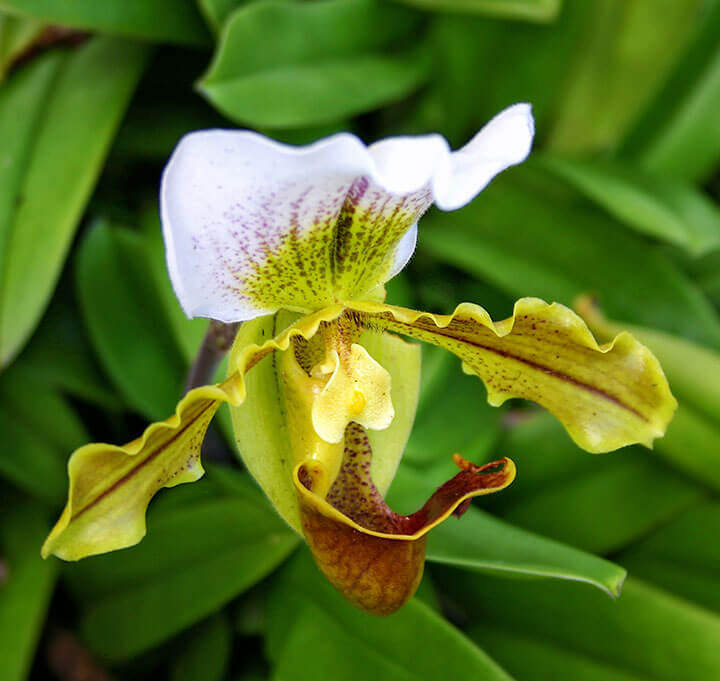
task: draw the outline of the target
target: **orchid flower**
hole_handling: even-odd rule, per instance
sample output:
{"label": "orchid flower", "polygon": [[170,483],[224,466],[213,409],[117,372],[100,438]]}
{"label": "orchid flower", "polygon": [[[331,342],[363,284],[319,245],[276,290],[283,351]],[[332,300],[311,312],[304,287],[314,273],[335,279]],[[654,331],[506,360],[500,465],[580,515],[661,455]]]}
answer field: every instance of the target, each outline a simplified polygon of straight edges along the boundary
{"label": "orchid flower", "polygon": [[407,264],[415,248],[418,218],[434,203],[445,212],[466,205],[502,170],[527,158],[534,132],[530,106],[518,103],[497,115],[464,147],[453,153],[441,135],[389,138],[367,147],[352,134],[338,134],[305,147],[284,146],[253,132],[212,130],[192,133],[182,139],[163,172],[161,210],[169,275],[186,315],[242,323],[230,356],[226,381],[189,390],[169,419],[150,425],[141,437],[124,446],[89,444],[75,451],[69,462],[69,502],[42,549],[69,561],[135,544],[144,536],[146,506],[159,489],[197,480],[203,473],[199,452],[208,424],[221,403],[229,403],[241,458],[283,518],[305,538],[321,571],[350,602],[376,615],[393,612],[412,596],[422,576],[427,532],[453,514],[460,516],[474,496],[500,490],[513,481],[516,467],[508,458],[478,467],[455,454],[460,473],[436,490],[421,509],[409,516],[395,514],[383,500],[398,465],[414,417],[419,386],[420,355],[417,340],[441,346],[461,359],[464,370],[484,380],[492,406],[514,397],[535,401],[555,415],[578,445],[591,452],[608,451],[634,442],[649,445],[664,432],[676,405],[655,356],[625,332],[601,347],[579,317],[566,307],[532,298],[519,299],[510,318],[495,323],[480,306],[464,302],[446,316],[384,304],[384,284]]}

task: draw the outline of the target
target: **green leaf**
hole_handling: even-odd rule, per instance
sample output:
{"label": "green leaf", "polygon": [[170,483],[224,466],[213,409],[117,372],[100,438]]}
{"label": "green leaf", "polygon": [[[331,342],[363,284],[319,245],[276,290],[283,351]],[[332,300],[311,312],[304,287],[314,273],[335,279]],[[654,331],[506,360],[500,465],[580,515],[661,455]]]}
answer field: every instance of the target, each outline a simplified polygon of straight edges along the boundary
{"label": "green leaf", "polygon": [[624,452],[611,465],[591,475],[553,486],[508,509],[504,516],[509,522],[594,553],[607,553],[620,549],[645,535],[660,523],[665,522],[702,497],[702,492],[670,470],[653,462],[647,454]]}
{"label": "green leaf", "polygon": [[[575,153],[613,148],[648,104],[689,41],[693,31],[700,23],[703,0],[680,2],[673,0],[603,0],[593,3],[584,25],[577,34],[571,63],[567,71],[565,91],[558,102],[547,143],[555,151]],[[571,0],[585,5],[584,0]]]}
{"label": "green leaf", "polygon": [[[427,559],[432,562],[446,564],[492,574],[521,575],[586,582],[614,596],[618,595],[626,574],[623,568],[605,560],[515,527],[471,506],[459,520],[449,519],[431,532],[428,539]],[[437,484],[402,464],[388,496],[391,507],[398,509],[415,510],[420,507]]]}
{"label": "green leaf", "polygon": [[89,232],[79,250],[76,268],[77,291],[85,321],[101,363],[127,401],[146,416],[155,420],[164,418],[171,413],[180,394],[185,372],[185,363],[170,332],[167,317],[151,276],[144,239],[141,234],[98,222]]}
{"label": "green leaf", "polygon": [[322,665],[323,677],[352,681],[371,678],[380,678],[394,681],[429,680],[459,681],[471,678],[486,681],[512,681],[493,661],[441,616],[417,599],[412,600],[391,617],[381,618],[359,611],[345,601],[317,571],[307,551],[302,551],[282,570],[280,578],[274,582],[269,604],[267,653],[276,666],[274,678],[286,681],[310,681],[318,678],[318,664]]}
{"label": "green leaf", "polygon": [[[228,495],[208,480],[192,486],[202,488],[185,494],[183,488],[175,489],[173,505],[156,504],[150,511],[147,537],[137,546],[124,551],[91,558],[64,568],[75,595],[85,601],[81,629],[87,642],[96,653],[114,662],[130,659],[141,652],[155,646],[209,614],[250,587],[274,569],[297,546],[298,538],[272,510],[265,499],[245,476],[240,476],[243,494]],[[204,487],[205,495],[198,497]]]}
{"label": "green leaf", "polygon": [[87,440],[87,433],[73,410],[61,396],[19,362],[0,375],[0,431],[3,435],[3,446],[0,450],[0,474],[32,496],[54,506],[58,506],[65,498],[67,481],[66,465],[67,457],[72,450]]}
{"label": "green leaf", "polygon": [[[430,413],[433,402],[440,391],[444,390],[444,382],[453,372],[457,371],[458,360],[453,355],[443,348],[428,344],[421,344],[422,362],[420,393],[418,402],[417,413],[425,412]],[[497,409],[492,410],[497,413]]]}
{"label": "green leaf", "polygon": [[[504,21],[465,14],[439,14],[434,18],[429,31],[436,76],[422,96],[421,104],[412,114],[410,121],[411,131],[431,132],[441,129],[455,147],[465,143],[483,123],[507,106],[520,101],[531,102],[539,136],[544,134],[555,113],[558,99],[562,94],[568,64],[573,58],[576,36],[583,29],[592,8],[589,3],[564,2],[562,12],[554,23],[545,25]],[[471,85],[477,80],[478,68],[482,69],[482,97],[478,97],[477,89]],[[409,130],[398,126],[397,132],[407,134]]]}
{"label": "green leaf", "polygon": [[720,580],[717,569],[720,559],[719,544],[711,539],[720,533],[720,504],[716,501],[709,501],[692,508],[655,532],[645,540],[622,553],[621,560],[638,576],[707,608],[720,612]]}
{"label": "green leaf", "polygon": [[[315,681],[318,676],[317,663],[322,660],[323,674],[330,678],[346,681],[361,681],[368,678],[379,678],[389,681],[409,681],[419,678],[407,670],[400,668],[380,651],[356,639],[320,608],[310,603],[302,603],[293,624],[282,652],[277,661],[274,678],[278,680],[297,681]],[[314,651],[310,659],[307,651]]]}
{"label": "green leaf", "polygon": [[695,31],[682,59],[657,97],[648,106],[644,116],[639,119],[622,146],[620,154],[625,158],[631,158],[652,172],[690,181],[706,180],[715,169],[720,155],[720,121],[717,115],[717,102],[720,95],[720,51],[717,38],[720,27],[720,3],[708,2],[705,12],[699,13]]}
{"label": "green leaf", "polygon": [[189,638],[183,650],[174,658],[171,669],[171,681],[221,681],[225,678],[232,652],[232,625],[228,617],[221,612],[200,623],[189,632]]}
{"label": "green leaf", "polygon": [[208,72],[198,84],[199,90],[224,114],[235,121],[257,127],[299,127],[327,123],[376,108],[405,96],[418,87],[427,75],[428,63],[422,50],[397,50],[417,25],[414,13],[370,0],[328,0],[307,4],[271,0],[242,7],[234,12],[224,28],[216,55]]}
{"label": "green leaf", "polygon": [[543,411],[518,411],[514,413],[515,421],[500,440],[492,456],[501,452],[514,460],[518,466],[520,474],[512,484],[494,499],[486,500],[490,507],[500,509],[500,515],[504,515],[504,510],[548,489],[551,484],[561,485],[599,472],[613,455],[606,454],[601,457],[589,455],[578,448],[566,434],[553,416]]}
{"label": "green leaf", "polygon": [[[225,81],[218,79],[213,75],[201,82],[199,89],[224,114],[238,123],[259,127],[299,127],[329,123],[338,119],[376,109],[408,95],[422,83],[427,72],[427,62],[421,53],[414,50],[395,57],[358,56],[340,60],[328,60],[321,64],[293,65]],[[338,91],[344,93],[342,97],[337,96]],[[280,100],[284,106],[277,106]]]}
{"label": "green leaf", "polygon": [[52,444],[64,450],[70,450],[87,440],[87,433],[82,423],[66,401],[33,374],[23,362],[19,362],[2,374],[0,380],[0,398],[12,404],[18,418],[32,423],[28,428],[36,433],[43,433]]}
{"label": "green leaf", "polygon": [[[76,264],[76,287],[82,313],[94,348],[103,367],[126,402],[151,420],[163,419],[173,412],[176,403],[181,396],[188,365],[195,356],[208,325],[205,319],[188,320],[180,308],[167,275],[162,237],[157,216],[153,210],[153,216],[144,215],[143,232],[113,226],[101,221],[92,227],[79,248]],[[228,442],[233,442],[229,410],[224,406],[215,418]],[[227,372],[225,359],[211,380],[221,381]],[[118,400],[110,390],[105,389],[105,399],[115,406]]]}
{"label": "green leaf", "polygon": [[[135,100],[118,132],[111,151],[110,163],[117,166],[124,162],[148,162],[164,164],[183,135],[190,131],[227,126],[227,121],[205,102],[198,98],[194,92],[179,88],[177,83],[168,83],[167,92],[157,89],[154,82],[145,81],[143,92],[155,87],[151,97]],[[154,76],[161,77],[165,74],[166,70],[155,65]],[[179,72],[189,78],[185,64],[178,65]],[[192,64],[192,53],[188,53],[185,60]],[[165,58],[169,59],[174,55],[170,51]],[[170,98],[180,92],[184,96]],[[156,199],[153,195],[153,204],[157,205]]]}
{"label": "green leaf", "polygon": [[639,447],[627,448],[598,457],[590,456],[577,448],[565,435],[550,415],[542,414],[511,429],[496,451],[513,459],[518,467],[518,478],[506,492],[487,502],[493,509],[497,508],[505,520],[537,533],[594,553],[607,553],[622,548],[644,536],[661,523],[668,521],[704,496],[704,490],[688,481],[669,468],[650,451]]}
{"label": "green leaf", "polygon": [[699,483],[720,491],[720,424],[709,419],[690,406],[681,402],[664,438],[657,441],[657,453]]}
{"label": "green leaf", "polygon": [[80,216],[97,177],[106,151],[143,67],[146,51],[143,47],[99,36],[90,40],[66,56],[61,53],[49,54],[15,74],[0,96],[0,145],[10,150],[8,163],[3,164],[0,200],[0,235],[4,256],[0,269],[0,364],[7,364],[16,354],[37,324],[53,290]]}
{"label": "green leaf", "polygon": [[232,11],[247,0],[197,0],[198,7],[204,16],[209,26],[215,33],[219,32],[223,24]]}
{"label": "green leaf", "polygon": [[715,251],[686,264],[687,268],[693,279],[703,291],[712,301],[717,306],[720,301],[720,251]]}
{"label": "green leaf", "polygon": [[488,650],[493,657],[518,679],[537,681],[556,681],[561,678],[578,679],[585,681],[648,681],[645,677],[641,678],[604,662],[599,662],[591,657],[567,650],[562,646],[538,638],[536,632],[526,636],[509,631],[497,626],[480,623],[473,626],[469,632],[470,637]]}
{"label": "green leaf", "polygon": [[[720,618],[710,612],[632,578],[627,579],[621,598],[614,602],[595,591],[567,582],[544,583],[502,580],[491,578],[480,580],[458,570],[445,573],[444,585],[462,607],[477,622],[485,625],[490,621],[495,626],[587,658],[593,664],[616,669],[639,681],[705,681],[720,676]],[[493,653],[492,639],[486,639],[478,629],[478,641]],[[512,670],[521,668],[522,661],[508,665]],[[614,681],[627,681],[622,677],[610,677]],[[520,678],[538,678],[534,674]]]}
{"label": "green leaf", "polygon": [[0,560],[6,573],[5,581],[0,582],[0,656],[4,681],[23,681],[28,678],[31,663],[46,615],[56,576],[56,565],[42,560],[39,556],[38,549],[48,528],[47,518],[41,505],[14,494],[9,494],[2,489],[2,511],[0,515]]}
{"label": "green leaf", "polygon": [[443,349],[443,365],[436,364],[437,373],[425,379],[427,350],[430,346],[423,345],[423,380],[434,382],[435,390],[430,389],[417,413],[414,426],[403,455],[403,462],[418,466],[425,466],[444,459],[448,464],[447,470],[453,470],[450,455],[454,452],[459,452],[466,458],[475,461],[483,460],[499,436],[502,411],[489,405],[487,401],[487,392],[481,382],[474,377],[463,373],[459,362]]}
{"label": "green leaf", "polygon": [[576,161],[558,157],[539,157],[541,167],[547,168],[570,183],[620,221],[642,233],[650,235],[686,249],[691,255],[698,256],[716,248],[720,243],[720,211],[710,199],[693,187],[682,182],[652,175],[642,170],[614,162],[590,161]]}
{"label": "green leaf", "polygon": [[32,18],[11,16],[0,13],[0,83],[14,61],[28,49],[45,28],[45,24],[40,20]]}
{"label": "green leaf", "polygon": [[66,394],[111,410],[118,410],[124,405],[114,392],[108,390],[106,378],[95,360],[89,338],[80,318],[80,313],[70,296],[63,293],[55,295],[37,330],[17,361],[25,372]]}
{"label": "green leaf", "polygon": [[[45,104],[64,61],[64,55],[59,52],[53,52],[34,60],[18,71],[0,90],[0,146],[6,159],[0,168],[0,251],[0,314],[2,311],[2,295],[8,267],[8,252],[11,247],[15,229],[13,224],[24,176],[28,166],[30,154],[41,122]],[[0,343],[0,357],[10,354]]]}
{"label": "green leaf", "polygon": [[146,40],[196,45],[208,44],[208,36],[200,16],[192,0],[112,0],[95,1],[89,0],[0,0],[0,7],[8,12],[37,18],[46,22],[94,32],[106,33]]}
{"label": "green leaf", "polygon": [[608,321],[589,299],[580,299],[577,307],[595,334],[602,340],[608,340],[624,329],[633,334],[639,341],[648,346],[661,362],[679,406],[665,436],[657,441],[657,452],[669,461],[702,484],[720,489],[720,422],[720,354],[706,349],[684,339],[653,329],[632,325],[622,325]]}
{"label": "green leaf", "polygon": [[60,451],[47,441],[45,437],[34,432],[13,413],[12,407],[0,402],[0,429],[3,434],[4,443],[0,457],[0,476],[37,499],[56,507],[62,503],[66,490],[67,478],[65,470],[66,459]]}
{"label": "green leaf", "polygon": [[646,241],[626,229],[592,206],[574,201],[566,186],[532,167],[519,167],[503,174],[471,205],[461,210],[445,214],[434,213],[424,218],[419,239],[419,248],[492,283],[514,297],[532,295],[570,305],[581,293],[596,292],[609,316],[682,335],[715,349],[720,348],[720,324],[717,314],[696,286],[659,250],[649,248]]}
{"label": "green leaf", "polygon": [[558,14],[561,4],[561,0],[399,0],[406,4],[424,9],[445,12],[459,12],[485,14],[504,18],[539,22],[552,21]]}

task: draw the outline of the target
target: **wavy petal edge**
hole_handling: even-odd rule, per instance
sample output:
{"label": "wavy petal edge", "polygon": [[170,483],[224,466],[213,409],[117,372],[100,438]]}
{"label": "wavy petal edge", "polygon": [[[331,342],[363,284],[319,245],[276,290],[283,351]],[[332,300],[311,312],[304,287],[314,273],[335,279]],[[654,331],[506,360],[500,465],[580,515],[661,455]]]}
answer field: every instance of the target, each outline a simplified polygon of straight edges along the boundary
{"label": "wavy petal edge", "polygon": [[[557,328],[572,336],[578,347],[605,355],[616,355],[631,360],[632,368],[641,368],[647,375],[647,386],[653,390],[652,403],[645,415],[629,405],[618,404],[627,408],[646,424],[644,431],[634,438],[610,440],[605,444],[573,429],[561,416],[549,409],[565,426],[577,444],[588,451],[599,453],[638,443],[651,448],[653,440],[663,436],[677,406],[660,363],[651,351],[625,330],[606,343],[599,344],[583,319],[571,309],[559,303],[549,304],[538,298],[529,297],[516,300],[511,317],[494,322],[484,308],[472,303],[460,303],[451,314],[437,314],[370,302],[348,303],[347,309],[365,317],[365,324],[398,333],[443,346],[438,338],[452,338],[451,334],[437,334],[433,339],[431,330],[424,334],[413,332],[424,321],[428,321],[439,331],[444,331],[459,321],[470,320],[491,331],[496,338],[501,340],[512,335],[522,321],[530,317],[551,319]],[[605,398],[611,403],[615,399],[590,386],[584,386],[576,379],[539,364],[535,367],[543,372],[560,378]],[[497,407],[511,397],[524,397],[507,390],[496,390],[483,379],[488,389],[488,402]],[[469,373],[481,375],[463,360],[463,369]],[[515,357],[520,362],[532,366],[532,360]]]}
{"label": "wavy petal edge", "polygon": [[[138,457],[154,438],[159,438],[161,442],[186,429],[199,425],[196,429],[203,437],[206,428],[219,405],[224,402],[239,406],[245,399],[246,393],[244,374],[265,357],[274,351],[285,351],[294,337],[299,336],[308,339],[315,335],[323,322],[335,320],[343,312],[341,307],[332,307],[302,318],[271,339],[260,345],[254,344],[248,346],[239,354],[228,379],[217,385],[202,386],[191,390],[179,401],[174,414],[165,420],[150,424],[140,437],[124,445],[90,443],[74,451],[68,462],[68,473],[70,480],[68,500],[60,517],[42,546],[41,554],[44,559],[53,554],[66,560],[77,560],[84,557],[131,546],[139,542],[146,534],[145,513],[150,500],[159,489],[197,480],[205,473],[199,460],[199,452],[190,451],[180,467],[172,472],[146,498],[141,498],[136,509],[136,521],[120,531],[115,527],[111,537],[105,536],[99,537],[92,531],[74,539],[68,535],[74,521],[101,500],[120,489],[122,484],[145,466],[146,461],[139,459],[137,465],[98,486],[78,492],[78,480],[83,472],[83,465],[96,456],[119,456],[117,470],[127,464],[127,457]],[[90,498],[84,505],[78,503],[78,494],[89,494]],[[207,403],[198,413],[197,405]]]}

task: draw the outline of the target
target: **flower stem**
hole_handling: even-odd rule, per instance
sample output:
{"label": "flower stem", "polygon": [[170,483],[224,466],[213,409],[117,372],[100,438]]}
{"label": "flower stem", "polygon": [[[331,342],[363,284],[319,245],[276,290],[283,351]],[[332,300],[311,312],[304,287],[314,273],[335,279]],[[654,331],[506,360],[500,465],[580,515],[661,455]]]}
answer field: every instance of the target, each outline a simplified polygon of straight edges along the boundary
{"label": "flower stem", "polygon": [[211,320],[196,357],[188,372],[185,384],[186,391],[199,386],[212,383],[218,367],[223,358],[231,348],[240,323],[225,324],[215,320]]}
{"label": "flower stem", "polygon": [[[239,327],[239,323],[226,324],[215,320],[210,320],[208,327],[197,354],[188,372],[185,383],[185,392],[193,388],[214,382],[215,375],[219,365],[223,358],[231,348]],[[225,465],[230,465],[236,462],[219,433],[212,426],[208,431],[202,446],[202,454],[203,460]]]}

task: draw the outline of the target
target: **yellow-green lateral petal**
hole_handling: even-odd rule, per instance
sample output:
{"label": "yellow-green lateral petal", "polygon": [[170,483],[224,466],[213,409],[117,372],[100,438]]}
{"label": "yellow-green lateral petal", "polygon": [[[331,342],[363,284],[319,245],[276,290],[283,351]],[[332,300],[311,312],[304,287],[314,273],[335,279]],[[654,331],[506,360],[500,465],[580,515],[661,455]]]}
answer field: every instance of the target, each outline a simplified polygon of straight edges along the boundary
{"label": "yellow-green lateral petal", "polygon": [[197,480],[204,474],[200,461],[200,448],[209,423],[221,402],[239,405],[244,401],[246,392],[244,374],[273,351],[287,349],[293,336],[313,337],[323,320],[337,318],[343,308],[325,310],[297,321],[276,337],[261,344],[249,344],[232,358],[230,378],[216,386],[206,386],[193,389],[179,402],[175,414],[166,420],[151,424],[141,437],[123,446],[103,444],[88,444],[75,451],[68,464],[70,485],[67,505],[41,550],[43,557],[54,554],[66,561],[135,545],[145,535],[145,512],[151,498],[162,488]]}
{"label": "yellow-green lateral petal", "polygon": [[200,460],[200,448],[208,425],[221,402],[229,398],[222,386],[205,386],[192,391],[179,403],[175,415],[164,421],[149,425],[142,437],[124,446],[88,444],[75,451],[68,465],[70,486],[68,502],[59,520],[48,537],[42,549],[43,558],[53,554],[66,560],[73,560],[133,545],[140,541],[145,534],[145,511],[150,500],[159,489],[199,479],[204,473]]}
{"label": "yellow-green lateral petal", "polygon": [[621,333],[610,343],[599,345],[581,318],[565,306],[532,298],[525,298],[516,302],[513,317],[494,323],[484,308],[468,303],[460,304],[451,315],[436,315],[382,304],[354,303],[347,306],[364,319],[362,323],[416,338],[444,347],[461,358],[465,370],[481,377],[488,390],[488,401],[496,407],[512,396],[538,402],[556,416],[579,446],[591,452],[604,452],[635,443],[651,446],[654,439],[663,435],[677,405],[658,361],[648,349],[626,333]]}

